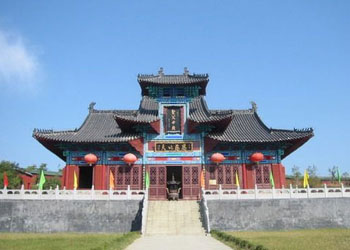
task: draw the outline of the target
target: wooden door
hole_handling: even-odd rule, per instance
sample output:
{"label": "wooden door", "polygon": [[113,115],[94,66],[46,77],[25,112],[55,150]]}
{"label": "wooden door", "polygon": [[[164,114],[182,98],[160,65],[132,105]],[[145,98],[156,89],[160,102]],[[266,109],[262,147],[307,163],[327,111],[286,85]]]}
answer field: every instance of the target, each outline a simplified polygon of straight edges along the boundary
{"label": "wooden door", "polygon": [[[115,189],[120,190],[126,190],[129,185],[132,190],[137,190],[142,189],[142,166],[140,165],[126,166],[128,165],[118,165],[114,166],[110,167],[109,175],[112,174],[114,175],[115,185]],[[109,182],[110,178],[108,178],[108,186],[110,185]]]}
{"label": "wooden door", "polygon": [[271,188],[270,179],[271,164],[260,164],[255,167],[255,182],[258,188]]}
{"label": "wooden door", "polygon": [[183,166],[182,177],[183,199],[200,199],[200,166]]}
{"label": "wooden door", "polygon": [[149,169],[150,181],[149,194],[149,198],[153,200],[163,200],[167,198],[166,195],[167,195],[166,190],[166,167],[164,166],[150,166]]}
{"label": "wooden door", "polygon": [[211,165],[207,166],[206,183],[206,187],[209,189],[219,189],[219,185],[221,185],[222,189],[235,189],[237,188],[236,177],[236,172],[237,174],[238,180],[241,187],[242,187],[243,182],[242,175],[242,166],[239,164],[227,164],[223,165]]}

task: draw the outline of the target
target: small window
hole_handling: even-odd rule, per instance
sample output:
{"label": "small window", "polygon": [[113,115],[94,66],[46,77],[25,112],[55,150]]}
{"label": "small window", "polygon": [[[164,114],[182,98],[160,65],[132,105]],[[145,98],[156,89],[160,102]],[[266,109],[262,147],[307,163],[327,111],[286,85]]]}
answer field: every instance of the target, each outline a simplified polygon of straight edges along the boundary
{"label": "small window", "polygon": [[184,94],[184,91],[185,93],[184,88],[178,88],[176,92],[176,95],[180,97],[182,97],[186,94]]}
{"label": "small window", "polygon": [[170,97],[171,95],[171,89],[169,88],[164,88],[163,91],[163,96],[166,97]]}

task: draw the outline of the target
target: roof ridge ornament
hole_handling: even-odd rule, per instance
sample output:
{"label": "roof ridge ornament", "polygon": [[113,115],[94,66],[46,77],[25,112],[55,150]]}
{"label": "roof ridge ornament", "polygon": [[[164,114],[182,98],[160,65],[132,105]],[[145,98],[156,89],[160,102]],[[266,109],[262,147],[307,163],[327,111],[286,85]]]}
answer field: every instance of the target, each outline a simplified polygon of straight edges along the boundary
{"label": "roof ridge ornament", "polygon": [[164,72],[163,67],[160,67],[160,68],[158,72],[159,77],[160,76],[164,76]]}
{"label": "roof ridge ornament", "polygon": [[188,76],[189,75],[189,71],[187,67],[184,67],[184,76]]}
{"label": "roof ridge ornament", "polygon": [[89,108],[89,112],[92,112],[94,109],[94,105],[95,107],[96,102],[91,102],[89,105],[88,110]]}
{"label": "roof ridge ornament", "polygon": [[249,102],[251,103],[252,107],[252,109],[251,110],[255,112],[257,112],[257,108],[258,110],[257,105],[254,101]]}

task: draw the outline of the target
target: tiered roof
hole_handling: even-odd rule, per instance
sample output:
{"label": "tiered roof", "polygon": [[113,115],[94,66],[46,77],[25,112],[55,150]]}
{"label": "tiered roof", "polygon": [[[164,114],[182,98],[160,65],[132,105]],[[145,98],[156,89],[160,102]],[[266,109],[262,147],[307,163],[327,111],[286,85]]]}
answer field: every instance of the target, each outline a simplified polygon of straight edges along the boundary
{"label": "tiered roof", "polygon": [[[257,144],[268,143],[284,143],[288,144],[286,151],[285,156],[294,151],[313,136],[313,129],[299,130],[285,130],[268,128],[261,120],[258,115],[254,106],[250,109],[244,110],[209,110],[204,97],[205,96],[201,95],[192,99],[189,106],[190,108],[187,120],[190,133],[198,132],[197,129],[202,125],[208,125],[213,129],[207,132],[206,137],[221,142],[225,142],[238,144],[243,143],[253,143]],[[62,131],[42,130],[34,130],[33,135],[37,140],[50,150],[62,157],[62,150],[59,144],[66,143],[86,144],[89,143],[115,143],[126,142],[143,137],[139,130],[134,128],[138,125],[146,125],[159,121],[158,108],[158,104],[156,99],[144,95],[137,110],[95,110],[91,104],[89,114],[80,128],[75,130]],[[191,84],[201,79],[208,83],[208,75],[195,79],[190,79],[188,74],[183,75],[162,75],[160,78],[142,75],[138,77],[139,82],[147,82],[163,84],[176,84],[181,82],[181,84]],[[152,133],[156,133],[156,130],[151,130]]]}

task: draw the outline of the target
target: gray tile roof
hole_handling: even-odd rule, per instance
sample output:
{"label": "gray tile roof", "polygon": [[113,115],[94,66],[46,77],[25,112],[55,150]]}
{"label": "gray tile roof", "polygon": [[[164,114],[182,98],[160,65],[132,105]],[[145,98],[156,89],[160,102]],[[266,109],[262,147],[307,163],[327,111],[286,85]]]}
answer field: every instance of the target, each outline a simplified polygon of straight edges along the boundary
{"label": "gray tile roof", "polygon": [[205,95],[206,91],[206,87],[209,81],[209,74],[190,74],[186,67],[184,74],[176,75],[167,75],[163,73],[163,69],[161,68],[157,75],[149,74],[139,74],[137,79],[141,87],[142,91],[142,95],[148,95],[148,89],[146,89],[150,86],[169,86],[178,85],[183,86],[187,85],[194,86],[199,86],[200,90],[199,91],[201,95]]}
{"label": "gray tile roof", "polygon": [[128,112],[128,113],[116,111],[114,117],[118,123],[119,119],[120,120],[128,121],[132,123],[149,123],[154,121],[159,120],[158,115],[158,104],[155,99],[151,98],[147,96],[143,96],[139,106],[139,109],[132,112]]}
{"label": "gray tile roof", "polygon": [[53,141],[60,142],[83,143],[89,143],[93,142],[98,143],[107,143],[124,142],[141,137],[141,135],[136,133],[122,133],[120,129],[114,119],[115,112],[127,114],[134,112],[135,111],[114,111],[116,110],[105,111],[91,110],[84,122],[80,128],[75,130],[62,131],[42,130],[35,129],[33,133],[33,137],[40,141]]}
{"label": "gray tile roof", "polygon": [[291,141],[304,138],[311,138],[313,135],[313,129],[299,130],[287,130],[275,129],[267,128],[265,124],[261,120],[257,114],[254,110],[235,110],[233,113],[231,122],[223,132],[211,133],[207,135],[208,137],[219,141],[232,142],[238,143],[243,142],[249,143],[253,142],[257,143],[268,142],[278,142]]}
{"label": "gray tile roof", "polygon": [[207,73],[202,75],[138,75],[138,80],[139,82],[152,83],[159,85],[185,85],[198,83],[207,82],[209,81]]}
{"label": "gray tile roof", "polygon": [[221,121],[228,118],[232,116],[233,111],[231,110],[226,111],[220,110],[209,110],[207,106],[207,104],[204,98],[204,96],[200,96],[198,97],[193,99],[190,104],[190,108],[189,115],[188,119],[195,122],[200,123],[208,123],[212,122]]}

